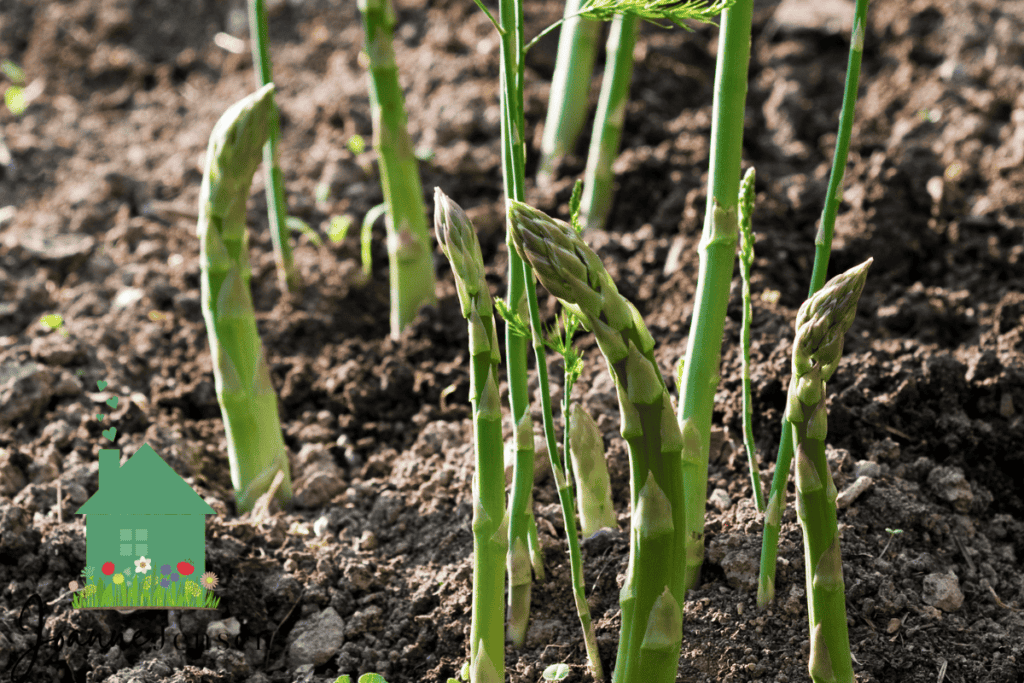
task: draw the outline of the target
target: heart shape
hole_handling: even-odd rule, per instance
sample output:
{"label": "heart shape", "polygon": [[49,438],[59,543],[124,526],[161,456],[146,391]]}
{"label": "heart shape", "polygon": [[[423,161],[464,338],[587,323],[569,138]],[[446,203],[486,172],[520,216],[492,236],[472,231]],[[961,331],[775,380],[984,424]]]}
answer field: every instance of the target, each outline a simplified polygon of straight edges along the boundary
{"label": "heart shape", "polygon": [[96,417],[97,421],[101,421],[105,418],[105,414],[99,413],[95,415],[97,416]]}
{"label": "heart shape", "polygon": [[97,381],[97,386],[100,391],[103,391],[108,385],[109,384],[105,381]]}
{"label": "heart shape", "polygon": [[109,440],[112,441],[114,440],[117,432],[116,428],[111,427],[109,429],[102,431],[102,435]]}
{"label": "heart shape", "polygon": [[112,409],[117,407],[118,401],[118,396],[117,398],[116,396],[111,398],[106,401],[106,404],[112,408]]}

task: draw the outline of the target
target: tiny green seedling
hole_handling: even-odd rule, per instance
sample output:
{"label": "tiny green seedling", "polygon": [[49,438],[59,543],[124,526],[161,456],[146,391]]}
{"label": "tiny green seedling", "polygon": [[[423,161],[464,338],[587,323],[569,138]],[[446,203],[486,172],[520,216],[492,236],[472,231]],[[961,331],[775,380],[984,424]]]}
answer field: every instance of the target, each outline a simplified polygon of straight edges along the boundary
{"label": "tiny green seedling", "polygon": [[886,528],[885,531],[889,534],[889,538],[886,544],[881,552],[878,557],[881,558],[884,556],[888,548],[896,536],[903,533],[903,530],[901,529]]}
{"label": "tiny green seedling", "polygon": [[569,676],[570,670],[568,665],[564,663],[560,663],[547,666],[542,674],[542,680],[547,681],[563,681]]}

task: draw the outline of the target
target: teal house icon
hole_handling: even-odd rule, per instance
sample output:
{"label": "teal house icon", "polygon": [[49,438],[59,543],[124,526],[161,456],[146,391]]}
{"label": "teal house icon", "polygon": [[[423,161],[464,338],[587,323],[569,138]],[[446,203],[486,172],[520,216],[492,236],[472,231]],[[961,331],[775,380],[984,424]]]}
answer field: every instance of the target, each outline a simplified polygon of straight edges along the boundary
{"label": "teal house icon", "polygon": [[[145,444],[121,466],[119,449],[100,449],[99,454],[99,489],[76,513],[86,515],[87,571],[91,580],[99,581],[100,599],[106,589],[114,608],[135,606],[168,607],[184,606],[186,597],[198,596],[196,590],[205,571],[205,516],[216,512],[164,460],[151,446]],[[108,603],[104,599],[97,606]]]}

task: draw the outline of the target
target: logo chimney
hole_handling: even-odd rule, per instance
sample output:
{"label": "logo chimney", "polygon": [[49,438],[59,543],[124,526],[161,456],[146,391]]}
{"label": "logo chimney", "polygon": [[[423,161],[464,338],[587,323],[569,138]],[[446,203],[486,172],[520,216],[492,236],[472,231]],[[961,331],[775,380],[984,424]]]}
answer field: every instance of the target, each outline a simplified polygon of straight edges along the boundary
{"label": "logo chimney", "polygon": [[118,473],[120,466],[120,449],[101,449],[99,452],[99,487],[101,491],[106,487],[113,487],[118,477]]}

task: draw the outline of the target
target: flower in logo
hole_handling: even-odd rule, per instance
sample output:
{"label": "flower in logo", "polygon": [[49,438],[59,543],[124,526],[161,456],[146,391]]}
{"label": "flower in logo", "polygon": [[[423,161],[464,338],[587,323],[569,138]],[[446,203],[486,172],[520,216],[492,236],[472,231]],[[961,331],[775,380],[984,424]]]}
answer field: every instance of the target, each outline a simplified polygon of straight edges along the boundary
{"label": "flower in logo", "polygon": [[172,582],[176,582],[180,579],[180,575],[176,572],[174,573],[173,573],[169,576],[169,580]]}
{"label": "flower in logo", "polygon": [[198,584],[194,581],[190,580],[186,580],[184,583],[184,589],[185,593],[192,597],[196,597],[201,594],[201,590]]}
{"label": "flower in logo", "polygon": [[120,585],[124,583],[125,579],[122,574],[118,573],[113,575],[112,580],[114,584]]}
{"label": "flower in logo", "polygon": [[166,579],[164,579],[160,581],[160,586],[164,588],[168,588],[170,584],[170,582]]}
{"label": "flower in logo", "polygon": [[147,574],[152,567],[152,560],[141,555],[139,559],[134,561],[135,568],[137,573],[142,574]]}
{"label": "flower in logo", "polygon": [[103,574],[109,576],[113,574],[115,569],[115,566],[113,562],[108,561],[102,565],[101,570]]}
{"label": "flower in logo", "polygon": [[212,572],[205,572],[201,577],[200,582],[203,587],[208,590],[214,589],[218,584],[218,579],[216,575]]}
{"label": "flower in logo", "polygon": [[160,571],[162,575],[166,576],[172,573],[172,568],[170,564],[165,564],[161,566]]}
{"label": "flower in logo", "polygon": [[154,576],[146,576],[142,586],[143,590],[150,590],[154,582]]}

